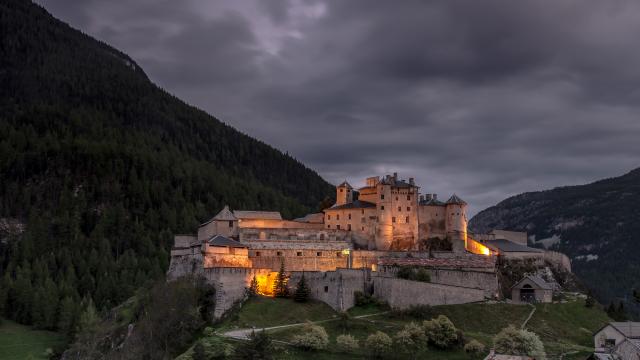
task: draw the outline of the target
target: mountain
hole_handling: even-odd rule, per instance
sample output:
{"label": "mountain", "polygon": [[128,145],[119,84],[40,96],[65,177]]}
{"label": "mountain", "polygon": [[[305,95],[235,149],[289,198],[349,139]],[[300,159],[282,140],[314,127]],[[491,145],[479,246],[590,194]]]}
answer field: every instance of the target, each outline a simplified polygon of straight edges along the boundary
{"label": "mountain", "polygon": [[48,14],[43,8],[24,0],[0,0],[0,166],[0,314],[24,323],[72,332],[80,312],[93,302],[98,310],[109,308],[130,296],[137,287],[149,280],[161,277],[167,267],[173,234],[188,232],[227,204],[236,209],[273,209],[290,218],[316,210],[320,202],[333,193],[332,187],[317,174],[293,158],[234,129],[202,111],[187,104],[154,85],[136,62],[125,54],[72,28]]}
{"label": "mountain", "polygon": [[469,226],[472,231],[483,232],[496,228],[528,232],[530,242],[535,246],[558,250],[568,255],[572,260],[574,272],[594,293],[597,298],[606,303],[614,299],[630,300],[632,289],[640,289],[640,168],[618,177],[606,179],[585,185],[561,187],[545,191],[526,193],[511,197],[479,213],[471,219]]}

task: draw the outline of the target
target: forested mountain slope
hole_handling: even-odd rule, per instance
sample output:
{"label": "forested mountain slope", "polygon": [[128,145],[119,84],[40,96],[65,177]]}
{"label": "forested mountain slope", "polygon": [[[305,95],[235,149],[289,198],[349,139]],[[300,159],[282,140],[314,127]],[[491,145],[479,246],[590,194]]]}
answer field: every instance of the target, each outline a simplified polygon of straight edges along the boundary
{"label": "forested mountain slope", "polygon": [[599,181],[586,185],[561,187],[546,191],[526,193],[511,197],[479,213],[470,220],[470,227],[473,231],[484,232],[494,228],[515,230],[528,232],[530,240],[537,246],[558,250],[568,255],[572,260],[574,271],[602,302],[608,303],[613,300],[629,300],[626,305],[638,307],[632,300],[632,289],[640,289],[640,169],[636,169],[622,176]]}
{"label": "forested mountain slope", "polygon": [[0,0],[0,313],[21,322],[45,328],[73,331],[79,312],[94,302],[98,309],[107,308],[130,296],[136,287],[148,280],[160,277],[166,269],[173,233],[194,232],[198,224],[227,204],[236,209],[279,209],[286,218],[317,210],[319,202],[332,193],[332,187],[313,171],[291,157],[224,124],[206,113],[186,104],[154,85],[136,63],[125,54],[74,29],[49,15],[44,9],[26,0]]}

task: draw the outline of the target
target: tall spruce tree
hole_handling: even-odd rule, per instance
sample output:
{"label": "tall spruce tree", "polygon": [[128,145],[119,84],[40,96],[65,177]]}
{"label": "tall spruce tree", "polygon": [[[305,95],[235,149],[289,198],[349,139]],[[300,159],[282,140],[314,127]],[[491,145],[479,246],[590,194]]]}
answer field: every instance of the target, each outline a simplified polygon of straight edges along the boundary
{"label": "tall spruce tree", "polygon": [[310,289],[306,282],[305,276],[304,273],[303,273],[301,278],[297,285],[296,289],[294,293],[294,300],[297,302],[305,302],[309,300],[310,293]]}
{"label": "tall spruce tree", "polygon": [[256,297],[259,293],[259,285],[257,279],[258,278],[254,275],[251,281],[249,289],[249,296],[252,297]]}
{"label": "tall spruce tree", "polygon": [[288,285],[287,287],[288,278],[285,272],[285,266],[284,259],[281,263],[281,266],[276,278],[273,289],[274,296],[279,297],[289,297]]}

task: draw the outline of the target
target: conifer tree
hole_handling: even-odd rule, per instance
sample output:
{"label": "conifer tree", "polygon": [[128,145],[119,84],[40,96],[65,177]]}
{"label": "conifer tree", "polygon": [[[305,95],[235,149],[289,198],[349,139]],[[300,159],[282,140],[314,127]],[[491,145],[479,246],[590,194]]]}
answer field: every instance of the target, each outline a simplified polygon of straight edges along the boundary
{"label": "conifer tree", "polygon": [[259,293],[259,288],[257,279],[255,275],[254,275],[251,281],[249,289],[249,295],[250,297],[254,297],[258,295]]}
{"label": "conifer tree", "polygon": [[297,285],[296,289],[294,293],[294,300],[297,302],[304,302],[308,301],[310,294],[310,290],[306,282],[305,278],[304,273],[303,273],[301,278]]}
{"label": "conifer tree", "polygon": [[636,290],[633,290],[633,296],[636,302],[639,303],[640,303],[640,291]]}
{"label": "conifer tree", "polygon": [[285,266],[284,259],[281,263],[281,266],[276,278],[273,289],[274,296],[279,297],[288,297],[289,294],[287,285],[288,279],[285,272]]}

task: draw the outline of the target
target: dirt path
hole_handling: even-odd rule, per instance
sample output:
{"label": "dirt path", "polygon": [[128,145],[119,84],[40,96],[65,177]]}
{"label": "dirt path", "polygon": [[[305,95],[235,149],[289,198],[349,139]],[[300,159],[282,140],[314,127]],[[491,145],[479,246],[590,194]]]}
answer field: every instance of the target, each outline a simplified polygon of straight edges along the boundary
{"label": "dirt path", "polygon": [[521,329],[525,329],[525,328],[527,324],[534,314],[536,310],[536,307],[533,305],[530,304],[528,305],[532,307],[532,311],[531,311],[528,316],[522,324],[521,327]]}
{"label": "dirt path", "polygon": [[[245,340],[249,339],[250,334],[254,331],[264,331],[280,329],[292,327],[302,326],[308,323],[306,322],[302,322],[300,323],[296,323],[263,328],[253,328],[239,329],[220,333],[220,335],[230,338],[240,340]],[[381,315],[388,312],[381,312],[379,313],[370,314],[355,316],[351,318],[355,319],[359,319]],[[339,320],[339,318],[333,318],[311,322],[317,324],[333,321]]]}

